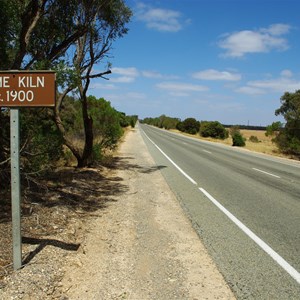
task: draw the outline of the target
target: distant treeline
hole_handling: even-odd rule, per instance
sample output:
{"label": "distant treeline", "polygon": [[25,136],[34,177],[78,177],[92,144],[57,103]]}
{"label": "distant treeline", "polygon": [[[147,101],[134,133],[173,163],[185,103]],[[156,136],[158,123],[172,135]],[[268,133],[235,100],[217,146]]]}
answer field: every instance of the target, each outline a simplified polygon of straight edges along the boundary
{"label": "distant treeline", "polygon": [[[142,120],[139,122],[155,126],[160,128],[171,129],[178,129],[178,124],[182,123],[183,121],[179,118],[170,117],[165,115],[161,115],[160,117],[154,117],[156,118],[148,117]],[[234,124],[230,125],[226,124],[222,124],[223,127],[228,128],[237,127],[240,129],[252,130],[256,130],[267,131],[267,126],[247,125]],[[208,122],[206,121],[198,121],[200,127],[201,122]],[[185,120],[191,119],[195,119],[193,118],[188,118]]]}
{"label": "distant treeline", "polygon": [[257,130],[266,131],[267,127],[265,126],[261,126],[245,125],[228,125],[224,124],[222,125],[226,128],[229,128],[237,126],[241,129],[250,130]]}
{"label": "distant treeline", "polygon": [[[177,118],[169,117],[165,115],[155,118],[146,118],[140,122],[161,128],[170,129],[176,129],[191,134],[198,134],[203,137],[211,137],[220,139],[224,139],[231,136],[233,141],[233,145],[238,146],[245,146],[245,141],[239,129],[258,130],[265,131],[266,136],[271,136],[273,141],[278,147],[278,148],[282,153],[290,155],[294,158],[300,159],[300,90],[298,90],[293,93],[287,92],[280,98],[281,105],[275,112],[276,116],[280,115],[284,117],[286,123],[274,122],[266,127],[262,126],[238,125],[224,125],[217,121],[198,121],[193,118],[188,118],[183,121]],[[259,142],[256,136],[252,136],[248,139],[252,142]]]}

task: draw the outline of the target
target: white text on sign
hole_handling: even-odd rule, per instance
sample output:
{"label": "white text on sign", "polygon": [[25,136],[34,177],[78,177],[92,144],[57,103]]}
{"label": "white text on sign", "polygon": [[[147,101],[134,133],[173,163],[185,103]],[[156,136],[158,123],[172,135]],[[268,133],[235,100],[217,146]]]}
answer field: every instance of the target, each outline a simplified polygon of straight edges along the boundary
{"label": "white text on sign", "polygon": [[0,106],[54,106],[55,102],[55,73],[51,71],[47,72],[39,72],[41,71],[31,72],[22,71],[16,72],[0,72]]}

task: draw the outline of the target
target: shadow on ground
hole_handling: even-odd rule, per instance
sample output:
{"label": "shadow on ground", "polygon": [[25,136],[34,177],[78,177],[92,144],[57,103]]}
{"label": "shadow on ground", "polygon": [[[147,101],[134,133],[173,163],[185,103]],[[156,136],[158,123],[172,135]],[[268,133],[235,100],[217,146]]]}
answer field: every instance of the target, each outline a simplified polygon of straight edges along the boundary
{"label": "shadow on ground", "polygon": [[52,246],[60,248],[69,251],[77,251],[80,246],[80,244],[70,243],[68,243],[54,239],[41,239],[26,237],[22,237],[22,243],[27,244],[34,245],[38,245],[38,247],[29,253],[25,258],[22,263],[22,265],[26,265],[27,264],[39,253],[47,246]]}
{"label": "shadow on ground", "polygon": [[154,172],[158,171],[162,169],[167,168],[167,166],[161,165],[148,166],[138,165],[130,162],[135,158],[128,156],[126,157],[118,157],[116,158],[114,163],[113,168],[121,170],[134,170],[138,172],[146,174],[150,174]]}
{"label": "shadow on ground", "polygon": [[[126,156],[128,157],[116,157],[110,165],[105,167],[79,169],[67,167],[55,171],[42,178],[31,178],[22,189],[22,201],[21,205],[22,215],[21,221],[24,250],[23,264],[27,264],[48,245],[50,245],[64,249],[68,251],[76,251],[80,245],[76,242],[76,234],[71,233],[74,231],[67,229],[71,226],[77,226],[89,217],[97,216],[101,216],[101,211],[105,210],[111,203],[118,201],[118,196],[128,192],[128,186],[124,183],[124,179],[116,175],[116,170],[131,170],[145,174],[151,174],[167,167],[165,166],[158,166],[138,165],[133,163],[134,157]],[[9,191],[1,192],[0,199],[0,266],[5,272],[0,272],[0,279],[7,270],[7,265],[11,271],[12,254],[11,203]],[[35,249],[29,248],[29,245],[38,245]]]}

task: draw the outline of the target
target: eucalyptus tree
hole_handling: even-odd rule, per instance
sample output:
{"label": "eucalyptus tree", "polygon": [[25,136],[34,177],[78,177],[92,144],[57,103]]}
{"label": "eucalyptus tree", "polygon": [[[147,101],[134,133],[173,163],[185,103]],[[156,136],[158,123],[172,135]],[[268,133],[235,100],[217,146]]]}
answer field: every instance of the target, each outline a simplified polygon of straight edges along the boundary
{"label": "eucalyptus tree", "polygon": [[275,111],[275,115],[282,115],[286,122],[283,128],[279,128],[279,132],[274,139],[275,143],[276,143],[281,151],[290,154],[294,155],[300,158],[300,90],[297,90],[293,93],[289,92],[285,92],[280,99],[282,105]]}
{"label": "eucalyptus tree", "polygon": [[[111,46],[112,41],[126,33],[125,23],[129,20],[131,13],[122,0],[0,0],[0,7],[1,14],[0,23],[0,70],[17,70],[60,69],[59,66],[63,66],[57,80],[70,80],[61,85],[60,92],[64,95],[68,92],[77,88],[82,95],[86,94],[91,78],[107,74],[108,70],[99,74],[92,74],[92,66],[106,55]],[[7,152],[9,148],[9,134],[7,126],[9,112],[1,108],[0,115],[0,174],[3,169],[8,167],[9,161],[9,156]],[[71,150],[78,151],[67,141],[64,129],[60,124],[60,106],[64,97],[58,96],[57,106],[54,113],[48,109],[49,118],[55,117],[56,122],[64,141]],[[25,139],[24,150],[32,137]],[[73,61],[75,67],[70,71],[70,66]],[[86,102],[83,96],[83,103]],[[72,53],[76,54],[72,58]],[[62,88],[67,86],[67,90]]]}
{"label": "eucalyptus tree", "polygon": [[[55,112],[55,121],[63,137],[65,143],[77,159],[78,167],[82,167],[87,165],[92,154],[94,138],[93,127],[93,119],[88,110],[88,100],[87,93],[92,79],[99,78],[106,79],[105,75],[110,74],[110,64],[107,60],[114,41],[128,32],[126,25],[129,21],[131,16],[131,11],[122,0],[115,0],[105,1],[95,0],[81,3],[77,12],[76,21],[79,28],[87,28],[84,34],[76,40],[74,51],[69,53],[70,55],[69,59],[63,66],[63,75],[69,74],[68,79],[63,81],[63,87],[56,103]],[[64,99],[70,91],[77,91],[81,104],[85,137],[83,150],[75,144],[72,137],[68,136],[68,130],[63,125],[61,113],[61,106]],[[104,65],[107,62],[106,68],[102,71],[98,72],[94,72],[94,66],[100,62]]]}

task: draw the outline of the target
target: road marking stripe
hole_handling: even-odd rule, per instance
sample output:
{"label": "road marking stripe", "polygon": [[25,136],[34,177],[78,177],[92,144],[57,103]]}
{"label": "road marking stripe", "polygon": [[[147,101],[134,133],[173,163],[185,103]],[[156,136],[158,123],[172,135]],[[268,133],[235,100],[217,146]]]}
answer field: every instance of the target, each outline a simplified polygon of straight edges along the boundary
{"label": "road marking stripe", "polygon": [[269,246],[240,221],[223,206],[215,199],[204,189],[203,188],[199,188],[200,191],[214,204],[232,221],[249,237],[260,247],[276,262],[292,277],[300,284],[300,273],[294,268],[277,253]]}
{"label": "road marking stripe", "polygon": [[207,153],[212,154],[212,152],[202,149],[202,151]]}
{"label": "road marking stripe", "polygon": [[197,185],[197,182],[195,181],[179,167],[173,160],[158,147],[148,136],[144,131],[143,132],[145,135],[154,146],[169,160],[183,175],[190,181],[195,185]]}
{"label": "road marking stripe", "polygon": [[273,174],[259,169],[253,168],[252,167],[253,170],[266,174],[277,178],[281,178],[282,177]]}

